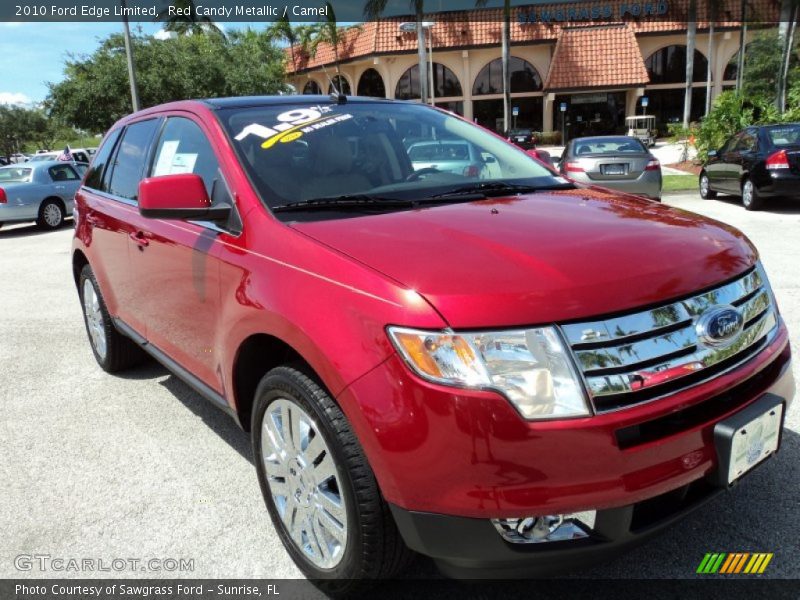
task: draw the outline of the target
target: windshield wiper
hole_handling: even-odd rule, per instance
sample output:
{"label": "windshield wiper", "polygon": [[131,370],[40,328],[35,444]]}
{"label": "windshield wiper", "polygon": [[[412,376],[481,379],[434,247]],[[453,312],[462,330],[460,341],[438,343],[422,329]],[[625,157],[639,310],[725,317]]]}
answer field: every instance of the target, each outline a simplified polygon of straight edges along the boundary
{"label": "windshield wiper", "polygon": [[325,210],[352,209],[357,210],[377,208],[408,208],[416,206],[413,201],[362,194],[355,194],[330,197],[316,198],[272,207],[273,212],[311,211],[316,210]]}
{"label": "windshield wiper", "polygon": [[479,191],[470,193],[450,195],[446,194],[418,199],[403,199],[374,196],[363,194],[345,195],[334,197],[328,197],[312,199],[272,207],[272,212],[290,212],[336,210],[356,210],[419,208],[423,206],[456,202],[467,202],[476,199],[483,199],[487,196]]}
{"label": "windshield wiper", "polygon": [[486,196],[491,196],[500,195],[508,193],[524,193],[549,190],[571,189],[574,186],[570,183],[562,183],[539,186],[498,182],[485,182],[459,187],[449,191],[436,194],[430,197],[436,199],[454,196],[474,195],[479,194]]}

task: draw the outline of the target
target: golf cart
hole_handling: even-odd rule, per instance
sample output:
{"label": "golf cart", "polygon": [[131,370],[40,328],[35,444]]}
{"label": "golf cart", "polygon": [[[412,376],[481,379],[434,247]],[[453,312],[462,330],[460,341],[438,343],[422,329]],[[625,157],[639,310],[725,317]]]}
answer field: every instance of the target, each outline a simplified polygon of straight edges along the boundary
{"label": "golf cart", "polygon": [[650,147],[654,145],[656,132],[656,117],[652,115],[639,115],[637,116],[630,116],[626,117],[627,135],[639,139],[646,147]]}

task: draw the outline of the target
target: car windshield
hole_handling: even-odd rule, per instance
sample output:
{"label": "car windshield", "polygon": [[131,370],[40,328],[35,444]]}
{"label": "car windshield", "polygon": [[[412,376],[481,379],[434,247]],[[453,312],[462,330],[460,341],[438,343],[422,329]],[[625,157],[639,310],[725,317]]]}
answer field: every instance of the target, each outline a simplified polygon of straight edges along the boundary
{"label": "car windshield", "polygon": [[788,146],[795,146],[800,145],[800,124],[788,124],[777,127],[766,128],[766,132],[772,144],[777,147]]}
{"label": "car windshield", "polygon": [[644,153],[646,150],[640,141],[634,138],[626,137],[620,137],[616,138],[583,138],[575,140],[573,144],[574,152],[576,156],[587,154],[609,154],[632,153]]}
{"label": "car windshield", "polygon": [[530,188],[544,188],[565,185],[565,181],[517,148],[483,129],[442,111],[414,103],[363,102],[357,101],[339,104],[317,100],[318,104],[304,103],[221,109],[218,113],[248,174],[266,204],[273,207],[316,200],[357,196],[395,200],[420,200],[445,197],[450,190],[462,193],[472,185],[496,194],[514,186]]}
{"label": "car windshield", "polygon": [[532,130],[530,129],[513,129],[509,132],[509,135],[511,135],[528,136],[532,134]]}
{"label": "car windshield", "polygon": [[0,168],[0,182],[30,182],[33,170],[29,168],[22,168],[9,166],[7,167]]}

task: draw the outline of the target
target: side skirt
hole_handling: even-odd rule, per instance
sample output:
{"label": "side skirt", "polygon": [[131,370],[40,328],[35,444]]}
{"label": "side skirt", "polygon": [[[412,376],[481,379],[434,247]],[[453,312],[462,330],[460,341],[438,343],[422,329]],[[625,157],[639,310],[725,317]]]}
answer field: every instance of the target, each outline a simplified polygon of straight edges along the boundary
{"label": "side skirt", "polygon": [[241,427],[238,415],[228,403],[224,397],[203,382],[198,378],[159,349],[151,344],[142,336],[123,321],[117,318],[113,318],[114,326],[124,335],[131,339],[152,357],[204,398],[231,417]]}

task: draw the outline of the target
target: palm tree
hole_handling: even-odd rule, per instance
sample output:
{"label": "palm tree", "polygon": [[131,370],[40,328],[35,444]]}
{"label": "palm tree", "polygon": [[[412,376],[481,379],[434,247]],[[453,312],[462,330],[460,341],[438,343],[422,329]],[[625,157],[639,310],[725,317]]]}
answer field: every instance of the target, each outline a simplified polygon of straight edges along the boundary
{"label": "palm tree", "polygon": [[270,39],[284,41],[289,45],[291,60],[294,73],[297,69],[295,53],[295,47],[298,43],[299,38],[297,29],[289,21],[288,17],[284,16],[277,20],[268,28],[267,33]]}
{"label": "palm tree", "polygon": [[362,29],[360,25],[354,25],[344,28],[338,26],[335,13],[333,7],[330,2],[326,2],[326,20],[321,22],[310,25],[306,30],[302,30],[298,33],[303,49],[312,57],[316,56],[317,51],[320,45],[324,43],[330,45],[334,52],[334,62],[338,82],[341,75],[340,66],[339,49],[343,38],[343,34],[354,29],[358,30]]}
{"label": "palm tree", "polygon": [[[510,131],[511,94],[510,85],[510,38],[511,0],[504,0],[503,13],[502,40],[502,48],[501,52],[502,60],[503,104],[504,132]],[[481,9],[487,5],[488,0],[476,0],[476,6]]]}
{"label": "palm tree", "polygon": [[796,25],[798,14],[798,0],[783,0],[781,7],[780,20],[778,35],[782,46],[782,57],[781,64],[776,84],[776,95],[775,104],[781,115],[785,111],[787,82]]}
{"label": "palm tree", "polygon": [[[424,0],[410,0],[410,8],[414,11],[417,30],[419,73],[420,97],[422,103],[427,103],[429,94],[428,87],[427,61],[426,54],[425,34],[423,26],[424,6]],[[384,12],[389,0],[366,0],[364,8],[364,14],[367,19],[378,19]]]}
{"label": "palm tree", "polygon": [[[690,0],[688,10],[687,21],[686,69],[686,84],[684,105],[683,126],[684,129],[688,129],[691,116],[693,73],[697,23],[696,24],[697,10],[696,0]],[[710,63],[707,69],[711,69]]]}
{"label": "palm tree", "polygon": [[196,7],[193,0],[174,0],[171,5],[176,9],[175,14],[170,15],[168,8],[157,15],[156,20],[161,21],[165,23],[164,30],[175,33],[179,35],[200,34],[211,32],[224,36],[224,32],[214,22],[211,18],[197,15]]}

